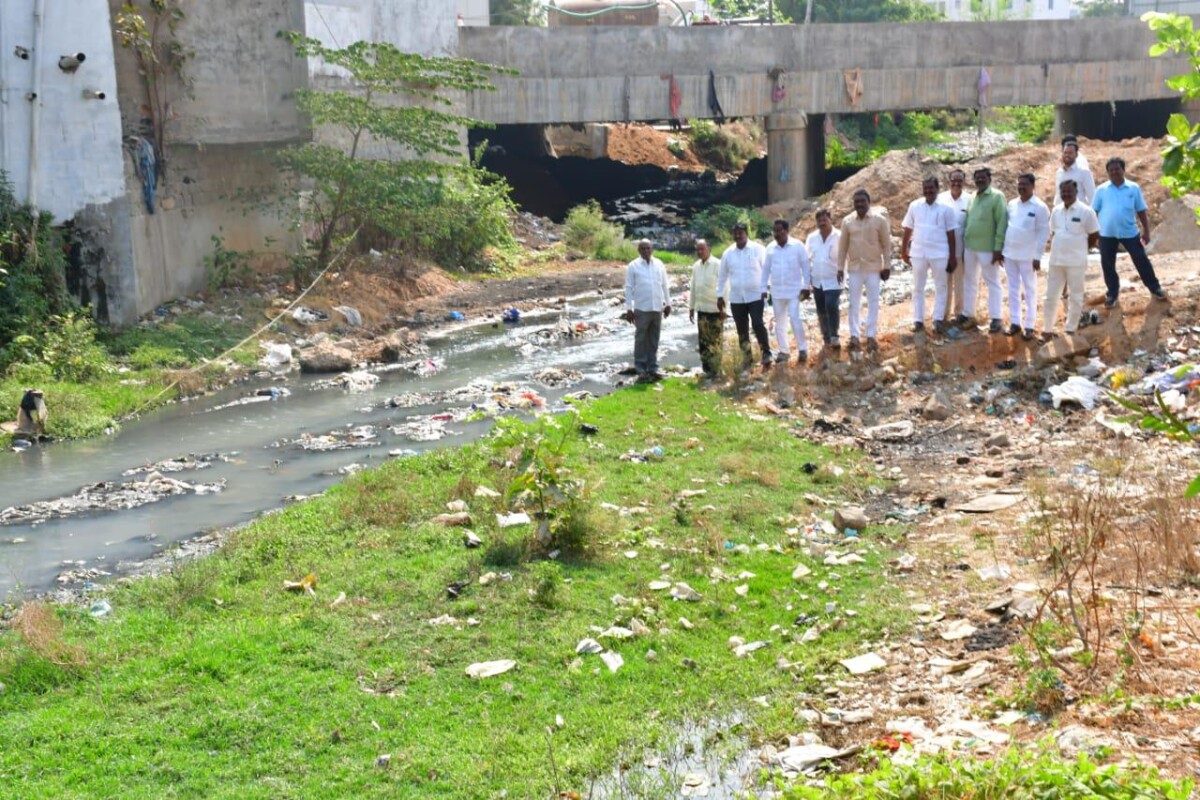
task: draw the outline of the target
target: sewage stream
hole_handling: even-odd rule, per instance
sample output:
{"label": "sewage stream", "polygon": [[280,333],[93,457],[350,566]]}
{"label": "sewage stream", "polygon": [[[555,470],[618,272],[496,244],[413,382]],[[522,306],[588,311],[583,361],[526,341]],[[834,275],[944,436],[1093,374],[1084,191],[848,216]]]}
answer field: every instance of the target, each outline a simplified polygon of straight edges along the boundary
{"label": "sewage stream", "polygon": [[[445,366],[424,378],[407,370],[380,371],[378,384],[362,393],[318,386],[332,376],[287,375],[286,380],[243,384],[197,400],[174,404],[127,424],[113,437],[51,444],[0,455],[0,600],[125,573],[139,562],[206,531],[241,524],[285,503],[286,496],[317,494],[340,480],[349,465],[376,466],[397,449],[416,452],[470,441],[491,429],[491,419],[442,423],[450,436],[421,442],[424,425],[395,434],[389,428],[470,404],[452,395],[477,380],[511,383],[540,394],[548,408],[561,408],[563,395],[582,390],[603,395],[620,380],[615,373],[632,359],[633,328],[617,318],[622,308],[596,297],[570,304],[566,316],[559,310],[530,314],[517,326],[494,325],[490,320],[432,338],[425,358]],[[37,523],[19,519],[4,524],[5,509],[75,496],[86,487],[106,481],[122,484],[146,478],[146,471],[131,475],[126,472],[187,455],[216,455],[205,468],[163,473],[166,480],[217,485],[214,492],[170,494],[134,508],[73,513]],[[695,330],[683,312],[665,320],[659,357],[662,364],[698,365]],[[372,425],[375,436],[350,449],[307,450],[294,441],[306,435],[345,434]],[[582,380],[570,386],[546,387],[532,377],[548,367],[582,372]],[[291,396],[244,405],[228,405],[263,387],[290,388]],[[600,328],[580,338],[556,338],[537,334],[567,323]],[[430,401],[407,407],[391,407],[388,399],[406,393],[432,394]]]}

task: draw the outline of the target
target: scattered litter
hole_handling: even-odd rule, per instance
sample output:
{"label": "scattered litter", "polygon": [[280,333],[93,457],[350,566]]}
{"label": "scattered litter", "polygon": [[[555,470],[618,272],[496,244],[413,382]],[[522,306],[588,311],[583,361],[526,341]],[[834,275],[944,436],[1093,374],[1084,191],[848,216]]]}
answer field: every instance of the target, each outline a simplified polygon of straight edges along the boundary
{"label": "scattered litter", "polygon": [[96,601],[90,606],[89,613],[96,618],[105,617],[111,614],[113,610],[111,605],[107,599],[101,599]]}
{"label": "scattered litter", "polygon": [[825,762],[843,758],[860,752],[861,748],[856,746],[839,750],[822,744],[807,744],[787,748],[775,755],[775,760],[787,773],[798,774],[808,774],[814,772]]}
{"label": "scattered litter", "polygon": [[852,658],[841,660],[839,663],[847,669],[852,675],[859,675],[887,668],[887,663],[884,659],[874,652],[870,652],[863,655]]}
{"label": "scattered litter", "polygon": [[1022,496],[1015,494],[987,494],[954,506],[954,510],[969,513],[992,513],[1012,507],[1022,500]]}
{"label": "scattered litter", "polygon": [[1059,409],[1063,403],[1068,402],[1079,405],[1086,409],[1093,409],[1098,399],[1103,396],[1104,392],[1102,388],[1086,378],[1078,375],[1074,375],[1068,378],[1064,383],[1049,388],[1049,392],[1053,400],[1053,408]]}
{"label": "scattered litter", "polygon": [[600,654],[601,659],[612,673],[616,673],[624,664],[623,657],[618,653],[612,651],[608,651]]}
{"label": "scattered litter", "polygon": [[447,527],[462,527],[472,524],[472,518],[470,512],[452,512],[436,515],[431,521]]}
{"label": "scattered litter", "polygon": [[812,574],[812,570],[802,563],[797,565],[793,571],[791,576],[793,580],[800,580]]}
{"label": "scattered litter", "polygon": [[473,679],[480,679],[492,677],[505,673],[516,667],[516,661],[509,659],[491,661],[472,664],[466,668],[466,672],[467,676]]}
{"label": "scattered litter", "polygon": [[870,439],[883,442],[896,442],[910,439],[915,433],[915,424],[907,420],[893,422],[880,425],[865,429],[863,433]]}
{"label": "scattered litter", "polygon": [[955,641],[967,638],[975,634],[978,629],[968,619],[961,619],[945,623],[939,632],[940,638],[946,641]]}
{"label": "scattered litter", "polygon": [[597,641],[591,638],[585,638],[578,643],[575,650],[576,654],[599,654],[604,651],[604,647]]}
{"label": "scattered litter", "polygon": [[1001,564],[995,564],[975,571],[981,580],[1007,580],[1011,575],[1011,570],[1007,565]]}
{"label": "scattered litter", "polygon": [[304,592],[311,595],[315,595],[315,590],[317,587],[318,580],[315,573],[309,573],[298,581],[285,581],[283,584],[283,589],[289,591]]}
{"label": "scattered litter", "polygon": [[486,486],[481,485],[476,487],[474,494],[475,497],[486,498],[497,498],[501,496],[501,493]]}
{"label": "scattered litter", "polygon": [[532,520],[526,512],[518,512],[510,514],[495,514],[498,527],[505,528],[521,525],[531,524]]}
{"label": "scattered litter", "polygon": [[329,314],[311,309],[304,306],[299,306],[292,310],[291,315],[293,319],[302,324],[311,324],[329,320]]}
{"label": "scattered litter", "polygon": [[699,592],[684,582],[676,582],[671,590],[671,597],[677,600],[689,602],[699,602],[702,598]]}
{"label": "scattered litter", "polygon": [[350,325],[354,327],[362,327],[364,323],[361,312],[354,308],[349,306],[341,305],[343,306],[334,306],[332,310],[343,316]]}

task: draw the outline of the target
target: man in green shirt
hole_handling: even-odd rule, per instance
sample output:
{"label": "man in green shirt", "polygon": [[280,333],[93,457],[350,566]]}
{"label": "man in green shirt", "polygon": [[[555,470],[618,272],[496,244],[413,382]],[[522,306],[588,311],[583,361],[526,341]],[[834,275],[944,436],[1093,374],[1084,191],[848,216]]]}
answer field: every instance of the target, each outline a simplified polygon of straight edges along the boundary
{"label": "man in green shirt", "polygon": [[955,320],[961,325],[974,324],[981,275],[988,291],[989,332],[994,334],[1002,332],[1002,291],[1000,273],[1003,263],[1002,249],[1008,223],[1007,202],[1002,193],[991,187],[991,170],[984,167],[975,171],[973,176],[977,191],[966,211],[964,229],[965,290],[963,312]]}

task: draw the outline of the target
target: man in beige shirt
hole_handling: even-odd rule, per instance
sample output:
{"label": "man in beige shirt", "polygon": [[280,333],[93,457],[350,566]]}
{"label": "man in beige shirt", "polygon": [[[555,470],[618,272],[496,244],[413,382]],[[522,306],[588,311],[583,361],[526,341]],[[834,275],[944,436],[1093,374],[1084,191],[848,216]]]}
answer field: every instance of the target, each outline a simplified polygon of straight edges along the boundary
{"label": "man in beige shirt", "polygon": [[873,351],[879,349],[876,338],[881,282],[890,278],[891,244],[890,227],[886,218],[880,214],[871,211],[869,193],[862,188],[853,194],[854,212],[844,218],[841,226],[838,257],[839,274],[845,273],[849,292],[849,327],[851,336],[848,347],[852,350],[858,349],[861,330],[860,316],[863,290],[867,292],[868,312],[866,324],[867,348]]}

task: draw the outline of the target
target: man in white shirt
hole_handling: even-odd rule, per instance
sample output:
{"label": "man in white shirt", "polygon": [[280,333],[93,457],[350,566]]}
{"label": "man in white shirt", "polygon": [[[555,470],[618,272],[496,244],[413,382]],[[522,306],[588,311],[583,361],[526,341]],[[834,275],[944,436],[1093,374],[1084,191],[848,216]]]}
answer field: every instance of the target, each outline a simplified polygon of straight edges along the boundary
{"label": "man in white shirt", "polygon": [[[1034,195],[1035,178],[1030,172],[1017,176],[1018,197],[1008,202],[1007,210],[1008,225],[1005,234],[1003,253],[1007,284],[1010,324],[1007,333],[1011,336],[1023,331],[1023,337],[1027,340],[1033,339],[1036,316],[1036,277],[1049,235],[1050,212],[1045,203]],[[1022,296],[1026,307],[1022,315]]]}
{"label": "man in white shirt", "polygon": [[720,264],[720,260],[713,256],[707,240],[699,239],[695,245],[697,259],[692,266],[692,274],[689,289],[689,322],[696,322],[702,369],[706,378],[713,378],[719,375],[724,315],[717,307],[717,286]]}
{"label": "man in white shirt", "polygon": [[734,242],[722,255],[718,278],[718,311],[725,312],[727,298],[743,356],[743,369],[748,369],[752,363],[752,352],[749,336],[752,327],[761,352],[761,362],[764,368],[769,368],[772,358],[767,331],[763,321],[764,303],[761,293],[765,255],[765,249],[761,244],[749,240],[745,223],[739,222],[732,227]]}
{"label": "man in white shirt", "polygon": [[639,257],[627,264],[625,287],[625,319],[635,325],[634,363],[638,374],[637,383],[647,383],[662,379],[658,371],[657,356],[662,320],[670,314],[669,282],[663,263],[652,255],[653,245],[647,238],[637,242]]}
{"label": "man in white shirt", "polygon": [[963,314],[965,283],[964,238],[966,211],[973,195],[964,191],[965,181],[965,172],[960,169],[954,169],[949,176],[950,189],[938,195],[937,201],[954,209],[956,216],[956,262],[958,266],[949,277],[947,285],[947,305],[944,317],[938,318],[948,322]]}
{"label": "man in white shirt", "polygon": [[947,302],[948,277],[957,268],[956,247],[956,231],[958,221],[954,209],[937,201],[939,185],[937,177],[927,177],[922,182],[922,198],[912,201],[902,222],[903,230],[900,258],[912,268],[914,277],[913,301],[914,313],[913,332],[924,331],[925,307],[925,289],[928,277],[932,271],[935,289],[933,316],[936,333],[943,333],[945,329],[944,319]]}
{"label": "man in white shirt", "polygon": [[1092,174],[1085,160],[1081,166],[1081,159],[1078,153],[1078,143],[1073,139],[1067,139],[1062,145],[1061,165],[1056,172],[1054,201],[1052,205],[1056,207],[1063,203],[1059,189],[1062,183],[1067,180],[1074,181],[1078,188],[1077,199],[1090,207],[1096,190],[1096,185]]}
{"label": "man in white shirt", "polygon": [[810,262],[812,286],[816,309],[824,344],[836,351],[840,349],[839,328],[839,305],[844,275],[838,270],[837,260],[840,232],[833,226],[830,212],[826,209],[819,209],[815,216],[818,229],[808,236],[806,244]]}
{"label": "man in white shirt", "polygon": [[773,224],[773,241],[767,246],[761,291],[761,297],[765,301],[770,294],[774,313],[777,348],[776,363],[787,365],[790,351],[787,335],[787,323],[789,318],[798,349],[797,365],[805,363],[808,357],[805,330],[800,316],[799,305],[801,300],[806,300],[810,297],[811,270],[807,252],[803,244],[790,236],[790,223],[784,219],[777,219]]}
{"label": "man in white shirt", "polygon": [[1057,188],[1063,202],[1051,213],[1050,228],[1052,236],[1043,313],[1043,342],[1053,338],[1056,318],[1064,283],[1068,291],[1065,330],[1069,335],[1077,330],[1083,306],[1088,252],[1098,242],[1100,228],[1097,216],[1090,206],[1077,199],[1077,186],[1075,180],[1065,180]]}

